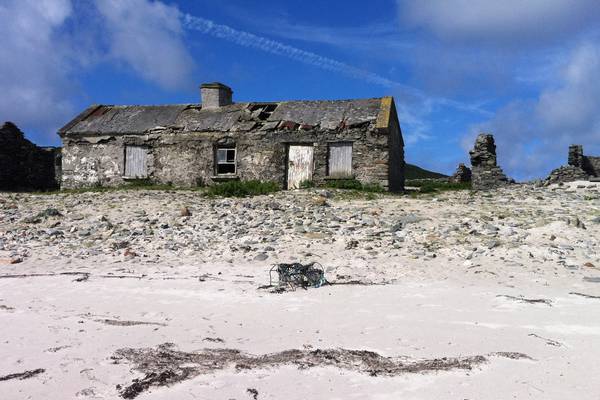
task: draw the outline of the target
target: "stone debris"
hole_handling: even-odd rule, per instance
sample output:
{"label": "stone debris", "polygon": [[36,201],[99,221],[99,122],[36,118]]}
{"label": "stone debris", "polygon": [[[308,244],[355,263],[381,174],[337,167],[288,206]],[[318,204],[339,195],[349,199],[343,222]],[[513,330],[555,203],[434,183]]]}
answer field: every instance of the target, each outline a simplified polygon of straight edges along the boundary
{"label": "stone debris", "polygon": [[588,180],[589,178],[588,174],[580,168],[572,165],[568,165],[566,166],[562,166],[552,171],[545,181],[546,184],[571,182],[573,181]]}
{"label": "stone debris", "polygon": [[583,153],[583,146],[579,145],[572,145],[569,147],[568,158],[568,165],[554,169],[546,179],[544,184],[548,185],[554,183],[564,183],[583,180],[594,180],[600,177],[600,157],[585,156]]}
{"label": "stone debris", "polygon": [[[264,265],[316,259],[327,267],[336,270],[327,277],[344,276],[339,282],[392,282],[408,272],[401,268],[389,270],[377,278],[368,271],[378,270],[378,260],[397,259],[401,266],[405,259],[435,264],[445,260],[463,260],[458,263],[448,261],[448,273],[457,272],[465,262],[469,272],[483,273],[477,265],[505,258],[527,266],[530,259],[547,266],[534,272],[541,277],[571,272],[590,261],[597,265],[600,227],[597,205],[600,198],[600,185],[591,185],[581,188],[566,185],[539,187],[523,184],[479,193],[466,191],[446,192],[437,196],[438,201],[389,196],[373,199],[345,199],[346,192],[330,190],[327,208],[314,203],[316,190],[285,192],[245,199],[207,198],[197,191],[111,191],[95,193],[35,195],[2,193],[0,199],[0,257],[3,277],[51,276],[41,266],[56,258],[68,260],[74,267],[51,272],[57,276],[72,272],[81,284],[99,277],[143,279],[150,264],[201,265],[218,263]],[[173,204],[185,204],[191,215],[182,217]],[[215,273],[202,271],[203,280],[217,279]],[[331,254],[345,254],[341,257],[322,262]],[[269,283],[265,280],[256,282],[257,287]],[[29,223],[32,216],[40,222]]]}
{"label": "stone debris", "polygon": [[466,166],[462,163],[460,163],[457,168],[453,175],[448,178],[448,181],[452,183],[466,183],[471,182],[472,176],[472,172],[470,168]]}
{"label": "stone debris", "polygon": [[472,188],[478,190],[487,190],[504,186],[511,183],[502,170],[497,164],[496,153],[496,147],[493,135],[481,133],[476,139],[473,149],[469,151],[472,168]]}

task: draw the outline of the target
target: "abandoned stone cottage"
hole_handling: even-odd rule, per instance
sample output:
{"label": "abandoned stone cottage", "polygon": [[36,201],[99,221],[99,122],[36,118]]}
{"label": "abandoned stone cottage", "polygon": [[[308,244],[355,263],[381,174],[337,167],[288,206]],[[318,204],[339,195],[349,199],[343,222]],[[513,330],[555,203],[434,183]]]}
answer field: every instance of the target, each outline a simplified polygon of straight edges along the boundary
{"label": "abandoned stone cottage", "polygon": [[393,97],[367,99],[328,101],[300,101],[232,103],[232,89],[219,83],[201,85],[202,104],[139,106],[92,105],[59,131],[63,143],[62,156],[62,188],[74,188],[96,186],[116,186],[133,179],[147,179],[153,182],[181,186],[209,185],[231,179],[276,181],[284,188],[297,188],[304,180],[321,184],[330,179],[355,178],[364,183],[377,183],[391,191],[402,191],[404,183],[404,145]]}

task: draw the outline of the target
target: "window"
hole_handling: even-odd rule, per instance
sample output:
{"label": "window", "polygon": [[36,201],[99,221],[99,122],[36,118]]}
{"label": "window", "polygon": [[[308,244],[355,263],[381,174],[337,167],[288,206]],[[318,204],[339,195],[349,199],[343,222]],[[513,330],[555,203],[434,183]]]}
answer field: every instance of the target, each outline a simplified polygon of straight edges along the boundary
{"label": "window", "polygon": [[218,147],[216,150],[216,174],[219,175],[236,174],[236,147]]}
{"label": "window", "polygon": [[336,178],[348,178],[352,177],[352,143],[348,142],[341,142],[337,143],[330,143],[329,148],[328,173],[329,177]]}
{"label": "window", "polygon": [[124,176],[128,178],[145,178],[148,176],[147,171],[147,148],[140,146],[125,146],[125,171]]}

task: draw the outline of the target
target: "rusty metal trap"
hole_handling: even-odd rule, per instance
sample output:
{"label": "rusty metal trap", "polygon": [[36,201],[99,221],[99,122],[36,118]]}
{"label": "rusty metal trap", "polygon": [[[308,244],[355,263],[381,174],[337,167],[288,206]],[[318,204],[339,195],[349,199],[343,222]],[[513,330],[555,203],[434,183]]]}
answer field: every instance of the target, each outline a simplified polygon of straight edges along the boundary
{"label": "rusty metal trap", "polygon": [[275,265],[269,270],[270,283],[269,287],[276,287],[281,290],[289,289],[293,290],[298,287],[305,289],[310,287],[317,288],[330,283],[326,279],[322,265],[316,262],[312,262],[307,264],[295,263],[280,263]]}

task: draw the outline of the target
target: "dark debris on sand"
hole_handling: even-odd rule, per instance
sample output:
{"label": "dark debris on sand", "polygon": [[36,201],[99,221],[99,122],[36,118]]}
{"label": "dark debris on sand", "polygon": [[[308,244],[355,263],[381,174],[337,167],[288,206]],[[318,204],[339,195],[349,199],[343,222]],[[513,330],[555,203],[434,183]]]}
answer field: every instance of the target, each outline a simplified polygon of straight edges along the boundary
{"label": "dark debris on sand", "polygon": [[[422,373],[460,369],[469,370],[488,361],[488,357],[480,355],[464,357],[447,357],[431,359],[411,359],[407,357],[387,357],[371,351],[342,349],[290,350],[262,355],[253,355],[234,349],[206,349],[196,352],[186,352],[178,351],[173,344],[166,343],[154,348],[131,349],[127,348],[118,350],[113,358],[117,363],[122,360],[132,363],[135,370],[145,375],[141,378],[135,379],[127,386],[118,386],[121,397],[130,399],[153,386],[166,386],[202,375],[232,367],[239,371],[257,369],[275,368],[285,365],[294,365],[300,369],[319,367],[333,367],[375,376],[395,376],[408,373]],[[514,359],[529,358],[525,355],[520,353],[493,353],[488,356],[502,357]]]}

